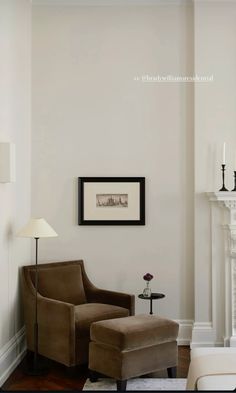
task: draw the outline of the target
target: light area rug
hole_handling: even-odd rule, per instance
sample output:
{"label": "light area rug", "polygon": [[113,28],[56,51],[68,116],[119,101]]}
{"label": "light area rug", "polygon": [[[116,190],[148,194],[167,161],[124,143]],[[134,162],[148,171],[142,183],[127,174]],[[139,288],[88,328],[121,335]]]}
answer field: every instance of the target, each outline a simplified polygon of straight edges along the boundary
{"label": "light area rug", "polygon": [[[166,379],[160,378],[136,378],[128,380],[127,385],[127,390],[135,391],[137,390],[146,391],[150,390],[155,391],[163,390],[170,391],[186,390],[186,379],[174,378],[170,379],[164,378]],[[107,378],[103,378],[93,383],[88,379],[87,379],[83,389],[83,391],[100,391],[98,390],[105,391],[109,391],[116,390],[116,383],[114,379]]]}

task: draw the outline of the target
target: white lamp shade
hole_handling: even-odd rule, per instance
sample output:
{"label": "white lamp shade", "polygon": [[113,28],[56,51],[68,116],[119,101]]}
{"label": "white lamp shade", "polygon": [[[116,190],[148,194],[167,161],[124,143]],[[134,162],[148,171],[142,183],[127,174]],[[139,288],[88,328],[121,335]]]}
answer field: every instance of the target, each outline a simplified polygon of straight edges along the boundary
{"label": "white lamp shade", "polygon": [[36,238],[49,237],[54,237],[58,236],[57,234],[52,227],[48,224],[44,218],[32,218],[25,227],[24,227],[18,232],[17,236],[24,237]]}

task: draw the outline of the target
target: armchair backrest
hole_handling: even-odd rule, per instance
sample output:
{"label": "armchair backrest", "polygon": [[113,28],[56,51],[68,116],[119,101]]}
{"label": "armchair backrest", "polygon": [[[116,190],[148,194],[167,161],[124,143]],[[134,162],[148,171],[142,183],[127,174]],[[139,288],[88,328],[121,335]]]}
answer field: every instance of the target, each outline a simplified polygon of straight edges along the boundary
{"label": "armchair backrest", "polygon": [[[84,286],[83,277],[84,268],[83,267],[83,261],[73,261],[71,262],[66,262],[43,264],[38,265],[38,290],[39,294],[45,297],[77,305],[82,304],[87,302]],[[35,266],[31,265],[32,266],[24,266],[23,271],[24,277],[26,281],[31,287],[34,286],[35,278]]]}

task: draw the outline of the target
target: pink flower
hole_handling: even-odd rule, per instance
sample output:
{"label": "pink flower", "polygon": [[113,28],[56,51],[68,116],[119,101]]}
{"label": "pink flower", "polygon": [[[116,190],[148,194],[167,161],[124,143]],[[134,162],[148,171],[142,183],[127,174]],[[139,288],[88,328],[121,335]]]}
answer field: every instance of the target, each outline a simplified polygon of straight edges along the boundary
{"label": "pink flower", "polygon": [[147,281],[151,281],[153,279],[153,275],[149,273],[146,273],[143,277],[144,280]]}

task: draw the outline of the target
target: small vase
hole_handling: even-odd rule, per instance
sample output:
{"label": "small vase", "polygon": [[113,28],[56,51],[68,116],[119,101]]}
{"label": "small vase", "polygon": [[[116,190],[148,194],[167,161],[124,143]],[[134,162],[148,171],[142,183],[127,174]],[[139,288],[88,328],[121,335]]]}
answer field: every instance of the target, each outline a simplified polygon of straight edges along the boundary
{"label": "small vase", "polygon": [[143,296],[149,298],[147,297],[151,297],[151,290],[149,286],[149,281],[146,281],[146,286],[143,291]]}

